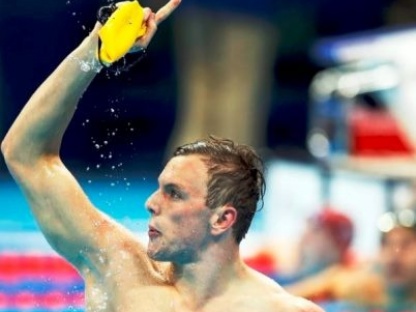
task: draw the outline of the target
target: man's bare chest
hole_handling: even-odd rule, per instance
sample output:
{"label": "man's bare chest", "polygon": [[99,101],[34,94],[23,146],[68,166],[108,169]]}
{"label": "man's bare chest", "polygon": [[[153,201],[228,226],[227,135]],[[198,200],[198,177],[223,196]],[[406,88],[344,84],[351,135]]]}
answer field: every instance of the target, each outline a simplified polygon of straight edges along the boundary
{"label": "man's bare chest", "polygon": [[[252,309],[246,309],[247,305],[237,303],[231,298],[216,298],[208,300],[199,307],[191,307],[187,305],[184,299],[173,287],[165,286],[158,286],[140,285],[135,287],[123,285],[115,289],[106,289],[102,287],[87,289],[87,312],[138,312],[211,312],[252,312]],[[88,297],[88,292],[91,295]]]}
{"label": "man's bare chest", "polygon": [[92,285],[86,287],[86,302],[87,312],[114,312],[118,311],[129,312],[175,312],[175,305],[176,299],[171,290],[166,287],[143,285],[138,285],[134,286],[126,283],[120,283],[117,285]]}

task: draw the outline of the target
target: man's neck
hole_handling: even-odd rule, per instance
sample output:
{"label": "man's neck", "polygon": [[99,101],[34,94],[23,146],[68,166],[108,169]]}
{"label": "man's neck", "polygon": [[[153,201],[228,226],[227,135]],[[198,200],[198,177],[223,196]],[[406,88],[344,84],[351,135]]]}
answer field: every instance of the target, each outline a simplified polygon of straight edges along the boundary
{"label": "man's neck", "polygon": [[193,309],[197,309],[201,307],[210,299],[215,297],[219,294],[223,294],[231,284],[242,277],[245,271],[245,266],[240,258],[239,250],[236,246],[228,248],[218,248],[214,247],[208,250],[200,257],[199,261],[193,263],[182,265],[173,265],[173,277],[174,285],[183,298],[184,304]]}

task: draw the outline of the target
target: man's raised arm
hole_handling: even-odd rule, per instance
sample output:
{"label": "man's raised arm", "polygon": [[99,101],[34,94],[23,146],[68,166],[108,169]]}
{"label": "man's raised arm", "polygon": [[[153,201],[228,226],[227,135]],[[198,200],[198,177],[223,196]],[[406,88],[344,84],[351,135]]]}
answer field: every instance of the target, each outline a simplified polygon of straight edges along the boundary
{"label": "man's raised arm", "polygon": [[[1,147],[8,168],[28,199],[32,211],[42,231],[52,247],[77,266],[92,260],[84,258],[105,246],[112,246],[108,239],[117,239],[118,235],[128,235],[120,227],[93,206],[75,179],[63,164],[59,156],[60,147],[63,135],[73,116],[80,98],[95,76],[100,65],[95,58],[98,42],[98,32],[101,27],[98,23],[90,35],[67,57],[61,63],[32,96],[15,121],[3,141]],[[135,47],[147,47],[157,28],[157,24],[169,15],[180,4],[178,0],[171,1],[155,14],[148,9],[144,9],[145,34],[136,41]]]}
{"label": "man's raised arm", "polygon": [[[75,243],[77,239],[85,239],[85,237],[78,237],[86,232],[87,223],[92,216],[91,205],[75,180],[62,163],[59,156],[60,147],[63,135],[75,111],[80,97],[98,72],[94,70],[81,70],[80,63],[93,64],[98,41],[97,36],[98,24],[93,32],[65,59],[37,90],[28,101],[8,132],[1,146],[6,163],[11,173],[27,197],[33,213],[41,229],[51,245],[65,256],[78,254]],[[82,231],[73,231],[80,227]]]}

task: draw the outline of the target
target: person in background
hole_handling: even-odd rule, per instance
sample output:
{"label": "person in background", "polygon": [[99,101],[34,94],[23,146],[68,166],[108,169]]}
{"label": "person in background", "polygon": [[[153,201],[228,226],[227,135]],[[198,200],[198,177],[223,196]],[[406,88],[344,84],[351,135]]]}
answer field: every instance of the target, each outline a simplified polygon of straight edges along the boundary
{"label": "person in background", "polygon": [[353,261],[352,253],[350,249],[351,242],[353,238],[354,228],[352,220],[344,213],[325,206],[322,210],[313,215],[308,218],[305,229],[300,240],[299,249],[298,263],[295,267],[294,272],[290,274],[282,272],[276,276],[276,280],[285,285],[291,284],[316,274],[330,267],[343,266],[351,265]]}
{"label": "person in background", "polygon": [[401,312],[416,311],[416,212],[407,208],[400,211],[384,213],[379,220],[379,229],[381,233],[381,243],[379,256],[377,261],[369,263],[363,263],[348,267],[333,267],[323,271],[318,274],[286,288],[291,293],[304,296],[315,301],[334,301],[347,303],[355,311],[374,309],[378,311],[388,311]]}
{"label": "person in background", "polygon": [[395,212],[389,212],[385,214],[380,218],[379,227],[382,233],[380,260],[380,270],[382,277],[383,292],[379,300],[382,305],[392,309],[408,309],[408,311],[416,311],[416,211],[409,209],[405,209]]}

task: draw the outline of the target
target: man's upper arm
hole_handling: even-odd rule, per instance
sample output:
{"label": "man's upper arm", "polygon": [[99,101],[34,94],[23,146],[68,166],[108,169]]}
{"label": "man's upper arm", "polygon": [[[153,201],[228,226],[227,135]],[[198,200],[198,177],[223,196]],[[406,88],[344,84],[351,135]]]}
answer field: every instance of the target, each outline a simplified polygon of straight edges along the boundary
{"label": "man's upper arm", "polygon": [[77,181],[62,163],[58,157],[41,160],[34,166],[13,168],[12,173],[23,190],[29,202],[32,211],[41,230],[52,247],[76,266],[79,267],[88,262],[99,252],[103,257],[110,252],[109,248],[117,248],[117,244],[133,238],[129,232],[93,206]]}

